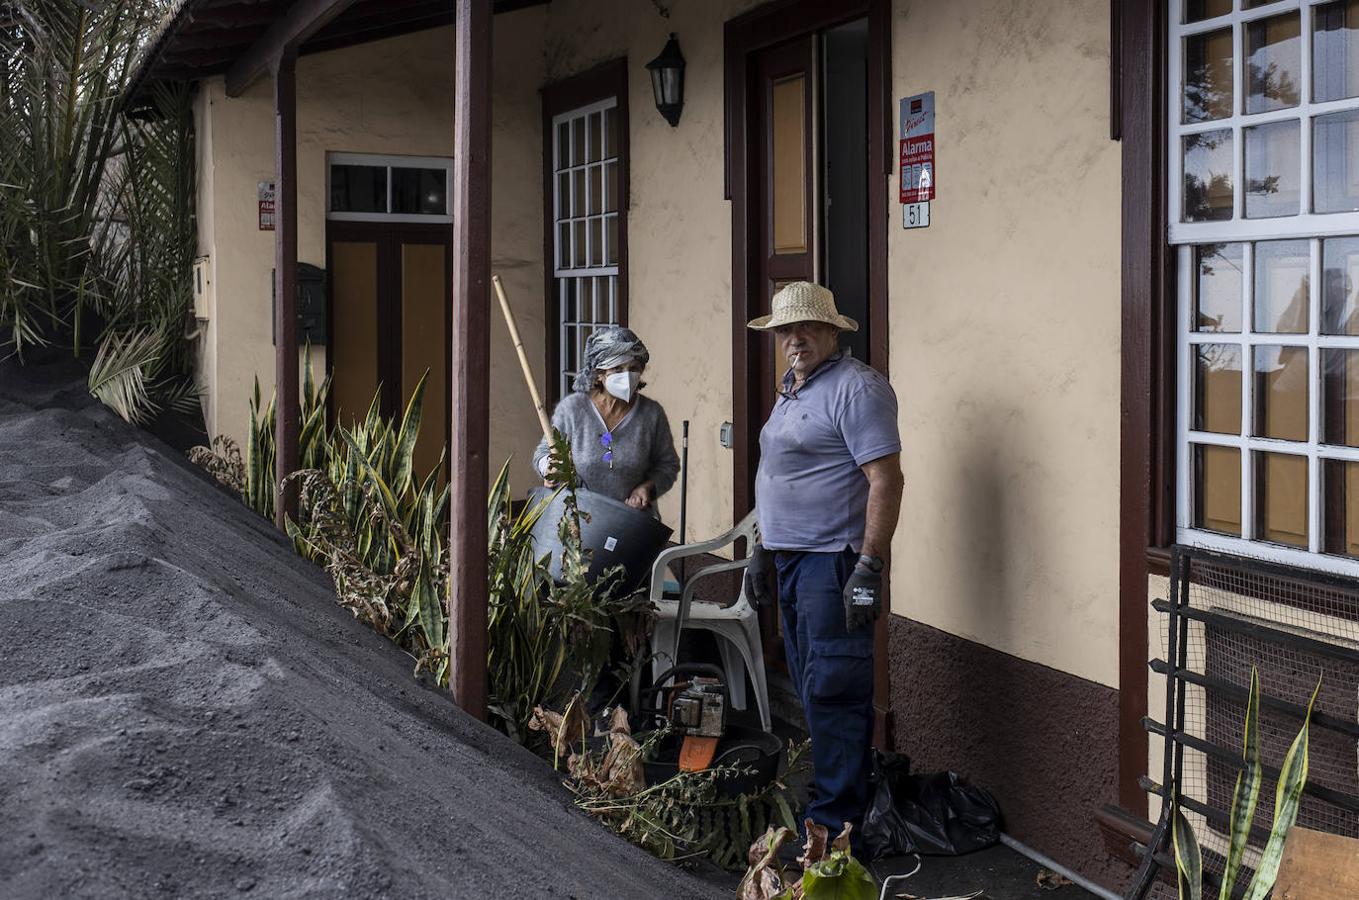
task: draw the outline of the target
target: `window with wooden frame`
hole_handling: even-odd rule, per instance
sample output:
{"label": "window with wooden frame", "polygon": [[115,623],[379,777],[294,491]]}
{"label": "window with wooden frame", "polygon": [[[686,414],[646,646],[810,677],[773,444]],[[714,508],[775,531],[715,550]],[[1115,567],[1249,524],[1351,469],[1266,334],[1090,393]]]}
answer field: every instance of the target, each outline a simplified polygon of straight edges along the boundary
{"label": "window with wooden frame", "polygon": [[1359,0],[1169,0],[1169,234],[1177,267],[1178,361],[1177,538],[1180,542],[1359,576]]}
{"label": "window with wooden frame", "polygon": [[620,227],[619,188],[620,148],[616,97],[553,117],[554,219],[554,275],[556,280],[560,394],[569,393],[572,380],[582,364],[586,338],[599,326],[621,324],[618,299]]}
{"label": "window with wooden frame", "polygon": [[450,158],[365,154],[332,152],[327,154],[327,217],[333,221],[376,221],[411,224],[452,222],[450,203],[452,162]]}

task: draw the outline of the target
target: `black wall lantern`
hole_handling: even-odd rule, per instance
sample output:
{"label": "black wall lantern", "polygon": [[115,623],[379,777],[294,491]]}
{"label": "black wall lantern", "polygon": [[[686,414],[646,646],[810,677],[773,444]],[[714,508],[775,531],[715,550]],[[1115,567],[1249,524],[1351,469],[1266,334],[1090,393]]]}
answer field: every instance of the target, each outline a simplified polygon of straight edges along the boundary
{"label": "black wall lantern", "polygon": [[650,72],[656,106],[658,110],[672,127],[677,126],[683,106],[683,81],[685,62],[675,34],[671,33],[668,40],[661,53],[646,66]]}

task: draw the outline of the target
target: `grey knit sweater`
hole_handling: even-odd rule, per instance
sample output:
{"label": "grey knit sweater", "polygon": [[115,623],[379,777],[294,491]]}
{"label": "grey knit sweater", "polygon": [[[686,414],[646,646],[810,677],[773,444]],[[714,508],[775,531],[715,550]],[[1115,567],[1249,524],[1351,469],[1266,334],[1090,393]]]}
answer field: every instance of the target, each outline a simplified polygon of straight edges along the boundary
{"label": "grey knit sweater", "polygon": [[[589,490],[624,502],[640,483],[648,480],[654,483],[656,496],[662,495],[674,485],[679,469],[679,460],[667,418],[660,404],[643,395],[637,395],[632,408],[612,432],[613,466],[603,461],[604,447],[600,441],[605,430],[603,421],[589,396],[578,391],[561,400],[552,414],[552,425],[566,437],[572,449],[572,456],[583,486]],[[541,478],[542,462],[548,454],[547,442],[544,438],[539,443],[532,460],[535,475]]]}

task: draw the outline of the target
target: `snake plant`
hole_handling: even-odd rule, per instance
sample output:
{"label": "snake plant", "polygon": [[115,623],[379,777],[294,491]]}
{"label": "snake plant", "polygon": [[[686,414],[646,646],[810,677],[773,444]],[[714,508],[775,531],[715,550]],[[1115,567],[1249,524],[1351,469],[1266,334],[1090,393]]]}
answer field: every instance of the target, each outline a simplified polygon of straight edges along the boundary
{"label": "snake plant", "polygon": [[[1243,873],[1247,844],[1257,805],[1262,778],[1259,718],[1259,676],[1253,666],[1244,727],[1242,767],[1236,783],[1229,822],[1229,843],[1218,895],[1220,900],[1230,900]],[[1269,835],[1244,894],[1245,900],[1263,900],[1274,886],[1288,833],[1297,818],[1303,787],[1307,780],[1310,717],[1321,685],[1319,681],[1308,706],[1301,729],[1287,752],[1276,786],[1274,819]],[[1201,900],[1203,892],[1203,858],[1194,832],[1177,799],[1171,824],[1180,900]]]}

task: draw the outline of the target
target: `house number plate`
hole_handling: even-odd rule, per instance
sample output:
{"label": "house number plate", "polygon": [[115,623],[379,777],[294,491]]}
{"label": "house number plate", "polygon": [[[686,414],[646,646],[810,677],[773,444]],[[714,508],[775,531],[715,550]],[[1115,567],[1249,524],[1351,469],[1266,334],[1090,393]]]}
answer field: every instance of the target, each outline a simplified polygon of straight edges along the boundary
{"label": "house number plate", "polygon": [[903,227],[907,229],[928,227],[930,223],[930,201],[915,203],[903,204]]}

